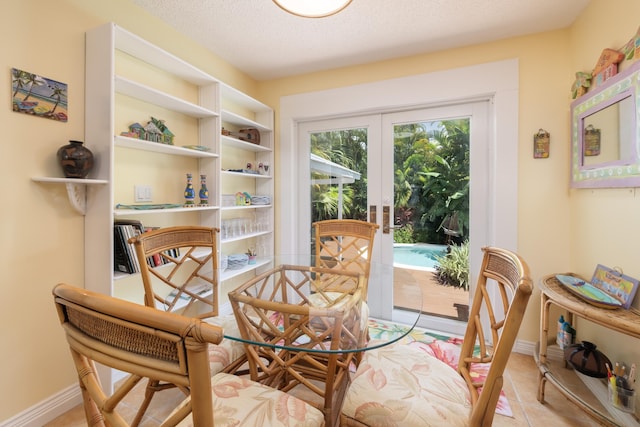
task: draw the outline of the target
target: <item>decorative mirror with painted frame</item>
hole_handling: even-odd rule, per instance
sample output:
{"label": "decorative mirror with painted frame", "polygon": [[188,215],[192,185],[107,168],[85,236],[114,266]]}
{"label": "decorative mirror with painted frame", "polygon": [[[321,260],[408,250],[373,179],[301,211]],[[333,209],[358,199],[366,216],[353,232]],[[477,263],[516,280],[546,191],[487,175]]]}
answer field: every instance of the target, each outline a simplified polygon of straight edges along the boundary
{"label": "decorative mirror with painted frame", "polygon": [[640,139],[640,132],[638,119],[640,99],[640,61],[637,61],[627,69],[616,75],[577,99],[571,105],[572,130],[571,187],[578,188],[635,187],[640,187],[640,150],[638,146]]}

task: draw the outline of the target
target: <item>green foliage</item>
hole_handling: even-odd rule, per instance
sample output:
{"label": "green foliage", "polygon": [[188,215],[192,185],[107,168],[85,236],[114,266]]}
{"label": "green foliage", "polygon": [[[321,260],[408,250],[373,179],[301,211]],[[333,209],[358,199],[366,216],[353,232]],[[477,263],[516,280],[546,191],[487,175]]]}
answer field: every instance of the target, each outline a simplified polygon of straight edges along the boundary
{"label": "green foliage", "polygon": [[[394,219],[396,242],[411,242],[448,243],[447,238],[442,228],[443,221],[455,215],[459,234],[455,241],[460,242],[468,236],[469,216],[469,142],[470,120],[466,118],[394,125]],[[367,128],[362,128],[347,129],[315,132],[310,135],[312,153],[360,173],[362,178],[343,187],[343,201],[344,217],[367,220]],[[316,184],[311,187],[312,221],[337,218],[338,194],[336,185]],[[317,175],[313,178],[327,178]]]}
{"label": "green foliage", "polygon": [[464,243],[458,246],[451,246],[449,252],[443,256],[437,256],[436,259],[439,265],[436,266],[436,276],[438,281],[444,285],[459,287],[469,291],[469,244],[466,240]]}
{"label": "green foliage", "polygon": [[[465,118],[438,122],[409,124],[396,126],[394,132],[394,144],[395,174],[394,179],[396,224],[413,224],[414,240],[433,243],[445,243],[447,237],[440,228],[444,219],[456,213],[461,237],[468,235],[469,199],[469,120]],[[411,207],[411,215],[407,217],[407,207]]]}
{"label": "green foliage", "polygon": [[406,224],[402,227],[394,229],[394,243],[415,243],[413,236],[413,226],[410,224]]}
{"label": "green foliage", "polygon": [[[362,178],[343,187],[343,213],[345,218],[367,220],[367,131],[363,128],[341,130],[311,133],[311,153],[360,173]],[[328,219],[334,219],[338,217],[338,186],[328,184],[317,184],[311,186],[312,222]],[[312,178],[326,179],[327,177],[312,173]]]}

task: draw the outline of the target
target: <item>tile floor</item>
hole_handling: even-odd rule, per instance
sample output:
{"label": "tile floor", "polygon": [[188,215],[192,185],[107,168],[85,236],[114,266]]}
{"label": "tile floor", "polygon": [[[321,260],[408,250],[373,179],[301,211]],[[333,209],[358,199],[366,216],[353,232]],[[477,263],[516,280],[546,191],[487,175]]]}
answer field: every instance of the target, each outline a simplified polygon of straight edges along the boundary
{"label": "tile floor", "polygon": [[[522,426],[541,427],[567,427],[596,426],[599,425],[563,397],[552,385],[547,384],[545,391],[545,404],[540,404],[537,400],[538,371],[532,356],[514,353],[510,359],[505,378],[505,392],[513,411],[513,418],[496,415],[493,425],[499,427],[518,427]],[[162,417],[166,416],[173,406],[182,399],[182,394],[175,389],[157,394],[152,403],[147,415],[141,424],[142,427],[158,426]],[[78,427],[86,425],[82,408],[78,406],[49,423],[44,427]],[[132,413],[125,415],[133,417],[135,403],[130,400],[125,403]]]}

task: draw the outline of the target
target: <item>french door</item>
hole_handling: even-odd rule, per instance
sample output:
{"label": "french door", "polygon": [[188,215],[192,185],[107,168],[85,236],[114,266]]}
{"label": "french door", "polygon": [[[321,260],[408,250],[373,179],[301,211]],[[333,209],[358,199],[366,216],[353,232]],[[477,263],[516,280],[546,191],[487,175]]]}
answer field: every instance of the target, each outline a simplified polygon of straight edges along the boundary
{"label": "french door", "polygon": [[[477,271],[479,247],[487,242],[481,225],[487,221],[486,193],[487,180],[482,166],[487,164],[487,102],[475,102],[450,106],[380,114],[375,114],[298,123],[298,140],[300,144],[300,182],[308,181],[310,185],[299,185],[299,200],[309,200],[308,207],[300,206],[302,217],[298,234],[305,242],[310,242],[311,223],[319,219],[348,218],[374,221],[380,225],[376,238],[373,255],[374,262],[394,265],[394,277],[371,277],[369,285],[369,302],[371,315],[402,321],[407,310],[423,309],[423,326],[460,334],[465,328],[464,318],[454,315],[461,310],[451,305],[468,306],[470,293],[461,288],[453,296],[434,297],[432,289],[423,288],[423,300],[435,303],[432,307],[404,299],[394,281],[410,280],[422,282],[433,279],[434,265],[423,266],[404,259],[399,247],[405,245],[416,248],[445,249],[444,242],[460,244],[469,241],[470,271]],[[442,170],[429,169],[429,164],[448,163],[441,151],[454,131],[461,131],[466,141],[458,142],[458,162],[467,164],[468,170],[461,173],[467,176],[466,195],[464,184],[452,183],[452,194],[441,194],[438,200],[426,196],[430,188],[442,185],[441,191],[448,191],[444,183],[453,176],[443,176]],[[459,220],[455,229],[443,222],[454,213]],[[403,245],[394,245],[394,233],[399,233],[395,240],[402,241]],[[475,284],[475,277],[471,275],[468,284]],[[452,231],[454,235],[445,236],[444,230]],[[440,310],[445,303],[449,312]]]}

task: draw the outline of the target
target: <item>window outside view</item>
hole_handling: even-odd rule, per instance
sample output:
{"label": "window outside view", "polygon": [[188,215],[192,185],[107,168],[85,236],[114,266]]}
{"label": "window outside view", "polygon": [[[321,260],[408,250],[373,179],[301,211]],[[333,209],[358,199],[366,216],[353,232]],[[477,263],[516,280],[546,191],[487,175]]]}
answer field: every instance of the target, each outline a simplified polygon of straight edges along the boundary
{"label": "window outside view", "polygon": [[[394,278],[399,283],[405,278],[420,284],[423,289],[422,311],[430,315],[465,321],[469,302],[468,242],[469,228],[469,118],[449,120],[409,123],[394,126],[394,176],[388,178],[394,180]],[[354,128],[311,133],[311,222],[328,219],[347,218],[367,221],[367,149],[367,128]],[[394,288],[394,307],[400,309],[415,310],[420,308],[410,295],[402,295],[399,286]],[[318,166],[324,163],[332,164],[334,170],[341,170],[340,176],[329,176]]]}

